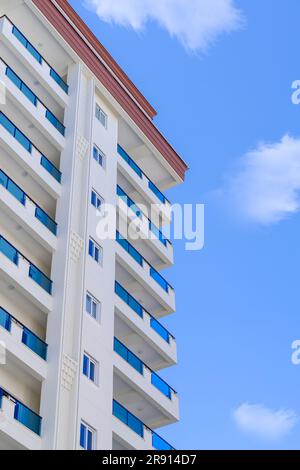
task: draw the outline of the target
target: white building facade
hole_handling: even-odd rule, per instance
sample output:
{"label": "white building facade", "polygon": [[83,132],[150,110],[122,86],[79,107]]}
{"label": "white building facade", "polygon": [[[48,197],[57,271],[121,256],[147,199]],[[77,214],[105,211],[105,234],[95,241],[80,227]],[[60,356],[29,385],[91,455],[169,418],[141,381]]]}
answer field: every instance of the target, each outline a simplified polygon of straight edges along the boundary
{"label": "white building facade", "polygon": [[[0,340],[0,449],[23,449],[168,450],[173,448],[159,436],[160,428],[179,420],[178,395],[160,376],[160,370],[177,363],[176,340],[163,325],[163,317],[175,311],[175,291],[159,271],[173,264],[173,247],[159,227],[170,223],[171,206],[163,191],[183,181],[187,167],[152,123],[156,113],[65,0],[0,0],[0,81],[2,90],[0,112]],[[106,203],[117,209],[113,225],[114,238],[100,238],[97,229]],[[128,225],[141,222],[154,237],[128,238]],[[162,206],[160,211],[146,212],[154,204]]]}

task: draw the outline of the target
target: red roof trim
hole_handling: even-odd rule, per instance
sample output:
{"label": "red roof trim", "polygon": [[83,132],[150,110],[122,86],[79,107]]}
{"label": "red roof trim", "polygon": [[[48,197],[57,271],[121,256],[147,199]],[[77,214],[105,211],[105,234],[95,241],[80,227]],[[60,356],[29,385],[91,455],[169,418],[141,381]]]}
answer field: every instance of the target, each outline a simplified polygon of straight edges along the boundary
{"label": "red roof trim", "polygon": [[[59,10],[52,0],[31,0],[64,39],[95,75],[127,113],[136,124],[181,178],[184,179],[185,172],[188,167],[141,109],[130,95],[134,96],[144,110],[147,102],[142,96],[106,50],[90,31],[66,0],[54,0],[62,9],[73,24],[85,37],[89,43],[99,54],[123,84],[128,91],[128,93],[105,65],[99,60],[97,56],[76,30]],[[148,110],[152,109],[152,117],[154,111],[150,104]]]}

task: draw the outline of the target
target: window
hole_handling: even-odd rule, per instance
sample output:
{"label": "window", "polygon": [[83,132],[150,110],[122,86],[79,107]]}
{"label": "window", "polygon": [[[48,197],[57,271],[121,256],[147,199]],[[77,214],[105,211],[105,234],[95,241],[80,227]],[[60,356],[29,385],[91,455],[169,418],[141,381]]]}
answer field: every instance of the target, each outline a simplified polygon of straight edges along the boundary
{"label": "window", "polygon": [[97,103],[96,105],[96,118],[98,119],[105,129],[107,129],[107,123],[108,119],[107,115],[101,108]]}
{"label": "window", "polygon": [[99,321],[100,315],[101,306],[100,302],[95,299],[91,294],[87,293],[86,296],[86,312],[95,319]]}
{"label": "window", "polygon": [[93,157],[96,161],[101,167],[105,168],[105,164],[106,160],[105,154],[95,145],[94,144],[93,151]]}
{"label": "window", "polygon": [[91,192],[91,203],[97,210],[101,210],[101,207],[104,202],[103,198],[93,189]]}
{"label": "window", "polygon": [[86,450],[93,450],[95,449],[96,435],[96,431],[84,422],[81,422],[80,427],[80,447]]}
{"label": "window", "polygon": [[84,353],[83,358],[83,375],[85,375],[88,379],[96,384],[97,384],[98,378],[97,380],[98,370],[98,362],[93,359],[86,353]]}
{"label": "window", "polygon": [[101,247],[92,239],[90,239],[89,242],[89,254],[97,263],[102,264],[103,251]]}

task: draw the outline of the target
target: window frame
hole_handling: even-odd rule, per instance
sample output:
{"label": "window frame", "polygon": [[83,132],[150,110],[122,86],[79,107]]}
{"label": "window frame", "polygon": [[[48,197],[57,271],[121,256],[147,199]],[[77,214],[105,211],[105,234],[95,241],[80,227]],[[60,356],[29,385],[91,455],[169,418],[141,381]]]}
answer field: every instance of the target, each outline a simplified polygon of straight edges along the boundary
{"label": "window frame", "polygon": [[[97,431],[87,423],[83,420],[80,421],[79,436],[79,442],[80,448],[86,451],[89,451],[96,450],[96,445]],[[90,449],[88,444],[89,443],[88,434],[88,433],[90,433],[91,437],[91,444]],[[85,442],[82,442],[82,436],[83,437],[83,441]],[[82,433],[84,433],[84,438],[82,434]]]}
{"label": "window frame", "polygon": [[[88,248],[88,253],[91,258],[98,264],[101,266],[103,265],[103,248],[91,237],[89,237]],[[98,256],[96,256],[96,250],[98,250]],[[91,255],[91,244],[93,253]]]}
{"label": "window frame", "polygon": [[[106,112],[103,109],[98,103],[96,103],[95,116],[96,118],[105,129],[107,130],[108,126],[108,116]],[[101,115],[104,119],[104,123],[101,119]]]}
{"label": "window frame", "polygon": [[[83,376],[96,386],[98,386],[99,378],[99,363],[89,354],[88,354],[85,350],[83,354],[82,367],[82,372]],[[86,374],[85,372],[85,366],[87,366]],[[90,368],[92,364],[93,368]]]}
{"label": "window frame", "polygon": [[[91,198],[90,200],[91,204],[97,211],[102,212],[102,209],[105,202],[103,197],[93,188],[91,190]],[[93,204],[93,195],[95,195],[96,199],[96,205]],[[97,207],[98,201],[99,200],[101,202],[100,207]]]}
{"label": "window frame", "polygon": [[[93,159],[97,162],[99,166],[105,170],[106,168],[106,155],[94,142],[93,147],[93,156],[92,154]],[[95,157],[95,150],[97,153],[97,160]],[[100,163],[99,158],[100,155],[102,163]]]}
{"label": "window frame", "polygon": [[[89,291],[86,291],[85,304],[85,311],[87,315],[98,322],[99,323],[100,323],[101,313],[101,309],[102,305],[100,301],[95,298]],[[91,308],[91,312],[88,311],[88,297],[90,298]],[[96,307],[96,316],[93,315],[93,305],[97,306]]]}

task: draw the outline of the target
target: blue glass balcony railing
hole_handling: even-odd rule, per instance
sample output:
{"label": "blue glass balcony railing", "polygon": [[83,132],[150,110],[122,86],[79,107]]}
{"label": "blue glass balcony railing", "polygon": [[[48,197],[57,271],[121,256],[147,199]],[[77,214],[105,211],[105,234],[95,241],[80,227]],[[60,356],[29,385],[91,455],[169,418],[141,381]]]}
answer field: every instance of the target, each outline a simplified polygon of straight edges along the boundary
{"label": "blue glass balcony railing", "polygon": [[37,206],[35,212],[35,217],[44,225],[55,235],[57,235],[57,226],[56,222],[51,219],[44,210]]}
{"label": "blue glass balcony railing", "polygon": [[116,338],[114,338],[114,351],[120,356],[128,363],[137,371],[142,375],[143,375],[144,365],[142,361],[134,354],[123,344]]}
{"label": "blue glass balcony railing", "polygon": [[41,434],[41,430],[42,418],[25,405],[11,395],[2,388],[0,388],[0,407],[2,410],[3,397],[8,398],[14,405],[14,419],[22,424],[30,430],[36,434],[40,436]]}
{"label": "blue glass balcony railing", "polygon": [[46,112],[46,117],[53,126],[64,136],[65,136],[65,127],[55,116],[52,112],[47,109]]}
{"label": "blue glass balcony railing", "polygon": [[142,171],[129,155],[127,153],[119,144],[117,148],[119,154],[127,163],[135,172],[141,179],[143,177],[143,173]]}
{"label": "blue glass balcony railing", "polygon": [[4,309],[0,306],[0,326],[5,329],[10,333],[11,331],[12,322],[16,323],[23,330],[22,335],[22,343],[38,355],[45,360],[47,359],[47,353],[48,345],[43,341],[36,335],[10,314]]}
{"label": "blue glass balcony railing", "polygon": [[135,172],[140,178],[143,178],[143,175],[148,181],[148,186],[149,188],[164,205],[168,201],[166,197],[163,194],[157,187],[145,174],[141,169],[128,154],[119,144],[117,148],[119,154]]}
{"label": "blue glass balcony railing", "polygon": [[1,307],[0,308],[0,326],[5,329],[9,332],[11,331],[11,324],[12,318],[10,314]]}
{"label": "blue glass balcony railing", "polygon": [[36,96],[30,89],[15,73],[11,68],[7,66],[6,69],[6,75],[17,87],[31,102],[34,106],[38,106],[37,105],[38,100]]}
{"label": "blue glass balcony railing", "polygon": [[[65,127],[56,117],[38,98],[32,91],[21,79],[10,67],[6,65],[6,75],[12,82],[29,100],[36,108],[39,101],[45,109],[45,116],[52,125],[65,137]],[[0,60],[4,63],[2,59]]]}
{"label": "blue glass balcony railing", "polygon": [[16,26],[12,25],[12,33],[19,41],[37,61],[38,63],[42,65],[44,61],[49,66],[50,70],[50,75],[53,79],[60,87],[67,94],[68,94],[69,88],[67,84],[65,82],[58,74],[47,62],[41,55],[37,50],[26,38],[23,34]]}
{"label": "blue glass balcony railing", "polygon": [[162,326],[163,325],[159,322],[153,317],[150,320],[150,325],[153,330],[163,338],[166,342],[170,343],[170,334],[166,328]]}
{"label": "blue glass balcony railing", "polygon": [[168,242],[170,245],[171,243],[164,235],[148,217],[143,214],[136,204],[123,190],[118,184],[117,186],[117,194],[135,214],[135,215],[141,219],[142,219],[143,216],[147,218],[149,222],[149,229],[161,243],[165,246],[167,246]]}
{"label": "blue glass balcony railing", "polygon": [[[0,123],[6,130],[8,132],[20,143],[26,151],[32,154],[32,150],[34,146],[30,140],[0,111]],[[40,163],[46,170],[49,173],[61,184],[61,172],[35,147],[37,151],[41,156]]]}
{"label": "blue glass balcony railing", "polygon": [[170,285],[143,257],[121,234],[117,230],[116,236],[116,240],[140,266],[144,266],[144,264],[148,265],[150,270],[150,276],[168,293],[170,289],[174,290]]}
{"label": "blue glass balcony railing", "polygon": [[12,262],[16,265],[20,264],[19,263],[19,252],[5,239],[1,236],[0,237],[0,252],[5,256]]}
{"label": "blue glass balcony railing", "polygon": [[124,192],[120,186],[117,186],[117,195],[122,198],[122,199],[130,209],[134,212],[137,217],[142,218],[142,213],[141,211],[131,198],[129,198],[125,192]]}
{"label": "blue glass balcony railing", "polygon": [[115,292],[118,297],[122,300],[138,315],[142,318],[144,318],[144,313],[150,317],[150,325],[153,330],[167,342],[170,343],[170,339],[175,337],[169,333],[167,329],[153,317],[150,313],[146,311],[138,301],[130,294],[116,281],[115,284]]}
{"label": "blue glass balcony railing", "polygon": [[20,257],[24,259],[29,265],[29,269],[28,276],[43,288],[47,292],[52,296],[52,281],[25,257],[2,236],[0,236],[0,252],[4,254],[8,259],[18,266]]}
{"label": "blue glass balcony railing", "polygon": [[0,171],[0,184],[24,206],[26,205],[26,195],[24,191],[17,185],[1,170]]}
{"label": "blue glass balcony railing", "polygon": [[144,260],[142,256],[140,254],[124,237],[117,231],[116,238],[117,242],[122,246],[124,250],[128,252],[128,253],[139,265],[143,266],[143,262]]}
{"label": "blue glass balcony railing", "polygon": [[22,342],[29,348],[34,352],[39,355],[42,359],[47,360],[47,351],[48,347],[46,343],[43,341],[36,335],[25,327],[23,327]]}
{"label": "blue glass balcony railing", "polygon": [[30,140],[9,120],[1,111],[0,114],[0,123],[29,153],[33,152],[32,151],[32,144]]}
{"label": "blue glass balcony railing", "polygon": [[46,212],[42,209],[17,185],[0,169],[0,184],[10,192],[22,205],[26,206],[27,199],[31,201],[36,207],[35,212],[35,217],[55,235],[57,234],[57,224],[50,218]]}
{"label": "blue glass balcony railing", "polygon": [[114,351],[126,361],[130,365],[138,372],[142,375],[144,375],[144,369],[147,368],[151,375],[151,381],[152,385],[168,398],[172,400],[172,390],[176,395],[176,392],[162,379],[144,363],[121,342],[116,338],[114,338]]}
{"label": "blue glass balcony railing", "polygon": [[47,172],[53,176],[60,184],[62,175],[60,171],[43,155],[42,154],[40,164],[45,168]]}
{"label": "blue glass balcony railing", "polygon": [[144,432],[146,428],[152,435],[152,445],[154,449],[159,450],[176,450],[162,438],[147,426],[138,418],[130,412],[122,405],[115,400],[113,400],[113,415],[121,421],[141,437],[144,438]]}
{"label": "blue glass balcony railing", "polygon": [[43,61],[42,58],[42,57],[40,54],[25,37],[21,32],[19,29],[14,26],[13,27],[12,32],[13,34],[19,41],[30,53],[41,65]]}
{"label": "blue glass balcony railing", "polygon": [[64,90],[67,95],[69,91],[69,87],[64,81],[57,73],[54,69],[51,68],[50,71],[50,75],[59,86]]}
{"label": "blue glass balcony railing", "polygon": [[113,400],[113,415],[121,421],[142,438],[144,437],[144,425],[141,420],[140,420],[136,417],[120,404],[117,401]]}
{"label": "blue glass balcony railing", "polygon": [[151,190],[158,198],[163,204],[165,204],[167,200],[166,198],[157,187],[152,181],[149,181],[148,185]]}
{"label": "blue glass balcony railing", "polygon": [[159,435],[152,431],[152,445],[154,449],[162,451],[170,451],[175,450],[168,442],[159,436]]}
{"label": "blue glass balcony railing", "polygon": [[29,277],[42,287],[45,291],[52,295],[52,281],[35,266],[31,264],[30,263],[29,273]]}

